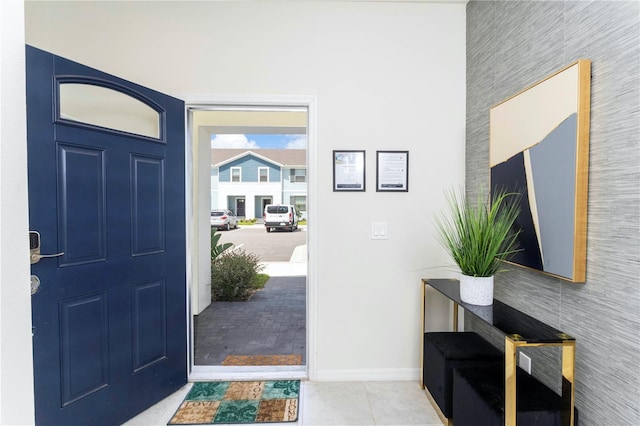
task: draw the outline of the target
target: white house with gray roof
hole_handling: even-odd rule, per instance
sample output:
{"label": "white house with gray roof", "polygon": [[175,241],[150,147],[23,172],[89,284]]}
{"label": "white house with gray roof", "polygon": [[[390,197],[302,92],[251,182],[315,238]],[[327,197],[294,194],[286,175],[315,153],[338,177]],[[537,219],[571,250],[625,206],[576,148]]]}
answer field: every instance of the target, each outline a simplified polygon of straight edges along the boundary
{"label": "white house with gray roof", "polygon": [[293,204],[306,218],[307,202],[306,149],[211,149],[211,209],[229,209],[235,212],[237,216],[249,219],[254,218],[261,219],[266,204]]}

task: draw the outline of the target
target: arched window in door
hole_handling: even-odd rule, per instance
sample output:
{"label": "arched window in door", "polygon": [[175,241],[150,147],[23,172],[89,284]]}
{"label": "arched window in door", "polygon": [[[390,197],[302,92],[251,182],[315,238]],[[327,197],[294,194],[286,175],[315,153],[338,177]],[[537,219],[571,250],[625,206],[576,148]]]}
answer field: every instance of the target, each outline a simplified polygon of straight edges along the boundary
{"label": "arched window in door", "polygon": [[142,136],[157,139],[162,139],[162,133],[163,115],[162,111],[138,99],[134,93],[125,92],[116,87],[99,85],[94,81],[84,81],[76,79],[59,79],[58,84],[58,107],[57,120],[63,122],[71,122],[98,127],[109,130]]}

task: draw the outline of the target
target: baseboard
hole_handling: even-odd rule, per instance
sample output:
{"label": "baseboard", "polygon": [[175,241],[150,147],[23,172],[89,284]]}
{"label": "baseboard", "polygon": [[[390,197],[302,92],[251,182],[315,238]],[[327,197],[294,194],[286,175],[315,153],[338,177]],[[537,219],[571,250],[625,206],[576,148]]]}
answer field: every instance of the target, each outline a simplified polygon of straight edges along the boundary
{"label": "baseboard", "polygon": [[336,382],[343,381],[419,381],[421,372],[420,369],[415,369],[369,369],[347,370],[317,370],[316,381]]}

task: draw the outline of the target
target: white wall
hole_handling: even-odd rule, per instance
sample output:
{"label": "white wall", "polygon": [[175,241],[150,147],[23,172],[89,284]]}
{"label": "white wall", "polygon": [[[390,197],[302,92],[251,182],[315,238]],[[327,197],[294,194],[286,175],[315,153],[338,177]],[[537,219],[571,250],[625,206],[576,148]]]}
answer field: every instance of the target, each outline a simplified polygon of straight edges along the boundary
{"label": "white wall", "polygon": [[24,51],[24,13],[22,1],[11,0],[0,2],[0,181],[0,395],[0,425],[30,424],[34,423],[30,299],[27,200],[26,143]]}
{"label": "white wall", "polygon": [[[310,201],[310,226],[317,228],[313,272],[315,280],[313,334],[316,338],[312,377],[319,380],[348,379],[418,379],[420,344],[420,277],[450,275],[449,271],[430,268],[450,263],[433,238],[432,218],[443,205],[443,189],[464,182],[465,69],[465,3],[321,2],[26,2],[26,39],[29,44],[171,94],[299,95],[316,97],[318,106],[316,156],[310,163],[309,182],[317,189]],[[365,149],[367,154],[367,191],[363,193],[333,193],[331,151],[335,149]],[[410,150],[409,193],[375,193],[375,150]],[[388,222],[388,240],[370,240],[370,222]],[[336,226],[337,215],[350,218]]]}

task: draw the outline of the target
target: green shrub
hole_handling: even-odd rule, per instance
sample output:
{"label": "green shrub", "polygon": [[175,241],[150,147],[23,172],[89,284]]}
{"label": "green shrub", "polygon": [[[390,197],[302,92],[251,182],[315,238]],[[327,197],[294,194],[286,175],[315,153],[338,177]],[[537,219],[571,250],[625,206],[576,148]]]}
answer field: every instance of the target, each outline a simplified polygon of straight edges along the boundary
{"label": "green shrub", "polygon": [[241,225],[253,225],[256,223],[257,219],[255,218],[248,219],[244,218],[246,219],[240,219],[238,223]]}
{"label": "green shrub", "polygon": [[260,259],[257,255],[241,250],[229,250],[212,260],[211,265],[212,291],[212,301],[246,301],[255,291],[254,281],[256,276],[264,267],[258,263]]}

